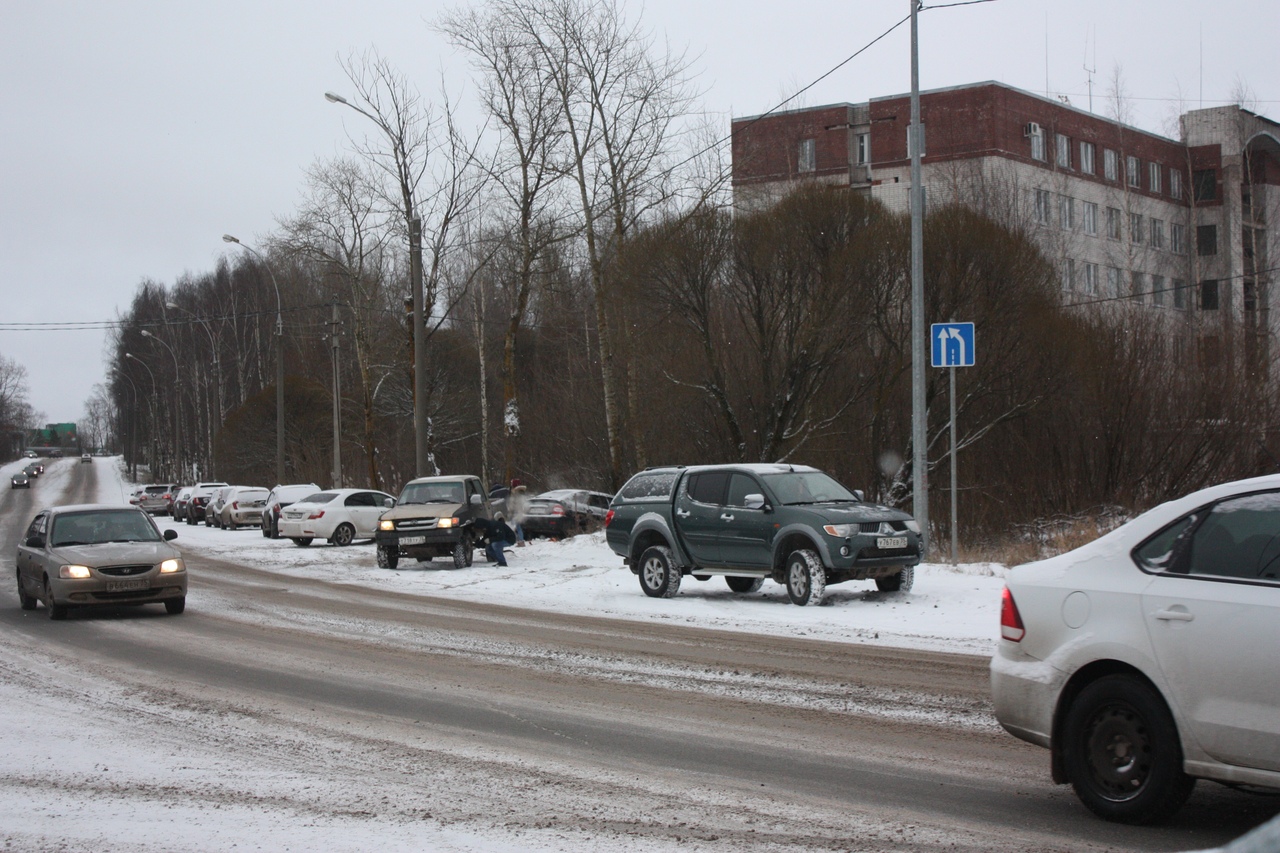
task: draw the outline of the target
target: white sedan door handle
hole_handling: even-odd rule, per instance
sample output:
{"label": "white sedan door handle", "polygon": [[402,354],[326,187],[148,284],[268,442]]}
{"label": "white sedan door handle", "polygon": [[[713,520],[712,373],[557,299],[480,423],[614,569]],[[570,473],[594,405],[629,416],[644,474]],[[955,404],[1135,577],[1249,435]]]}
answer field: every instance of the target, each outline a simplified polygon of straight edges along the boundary
{"label": "white sedan door handle", "polygon": [[1168,621],[1176,621],[1189,622],[1194,620],[1194,615],[1184,610],[1157,610],[1154,615],[1156,619]]}

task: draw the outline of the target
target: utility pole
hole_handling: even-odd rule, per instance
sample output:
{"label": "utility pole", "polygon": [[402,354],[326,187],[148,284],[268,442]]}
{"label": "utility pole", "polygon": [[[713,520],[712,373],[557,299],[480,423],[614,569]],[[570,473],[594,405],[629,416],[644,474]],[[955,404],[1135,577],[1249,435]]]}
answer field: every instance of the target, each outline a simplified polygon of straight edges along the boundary
{"label": "utility pole", "polygon": [[427,320],[425,313],[422,274],[421,220],[415,214],[410,221],[410,276],[413,293],[414,355],[414,410],[416,465],[416,476],[420,477],[437,473],[429,467],[428,415],[426,385],[426,347],[425,332]]}
{"label": "utility pole", "polygon": [[925,368],[926,353],[923,284],[923,235],[924,191],[922,183],[921,166],[924,138],[920,116],[917,14],[920,0],[907,0],[910,4],[911,55],[910,196],[911,238],[912,382],[913,509],[915,518],[920,527],[922,559],[928,554],[929,540],[927,417],[925,394]]}
{"label": "utility pole", "polygon": [[336,294],[332,303],[332,319],[330,325],[331,351],[333,382],[333,439],[332,488],[342,488],[341,435],[341,395],[339,355],[339,308]]}

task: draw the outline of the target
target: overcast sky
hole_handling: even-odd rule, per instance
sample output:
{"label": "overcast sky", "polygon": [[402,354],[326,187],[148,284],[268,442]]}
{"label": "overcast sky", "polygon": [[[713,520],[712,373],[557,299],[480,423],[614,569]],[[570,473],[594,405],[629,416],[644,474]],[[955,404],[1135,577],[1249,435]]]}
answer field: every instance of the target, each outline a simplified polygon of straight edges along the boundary
{"label": "overcast sky", "polygon": [[[428,94],[438,91],[442,77],[461,99],[470,96],[467,66],[431,29],[436,15],[453,4],[393,0],[182,3],[103,0],[76,2],[0,0],[0,277],[0,353],[27,368],[32,404],[51,421],[76,421],[95,383],[103,381],[106,331],[16,331],[11,324],[110,321],[127,308],[140,281],[171,283],[185,272],[207,272],[230,247],[219,240],[227,231],[252,244],[295,209],[307,165],[342,152],[364,120],[348,109],[324,101],[324,90],[347,91],[337,57],[374,47]],[[1093,67],[1093,108],[1100,113],[1118,65],[1139,127],[1168,134],[1180,95],[1186,108],[1223,103],[1245,82],[1263,114],[1280,119],[1280,78],[1274,67],[1280,5],[1276,0],[995,0],[921,13],[921,86],[929,89],[994,79],[1038,93],[1066,94],[1076,107],[1089,108],[1089,67]],[[723,117],[759,114],[820,76],[908,13],[908,0],[734,0],[653,0],[628,6],[660,38],[693,57],[706,109]],[[904,26],[808,92],[799,106],[854,101],[909,91],[909,29]]]}

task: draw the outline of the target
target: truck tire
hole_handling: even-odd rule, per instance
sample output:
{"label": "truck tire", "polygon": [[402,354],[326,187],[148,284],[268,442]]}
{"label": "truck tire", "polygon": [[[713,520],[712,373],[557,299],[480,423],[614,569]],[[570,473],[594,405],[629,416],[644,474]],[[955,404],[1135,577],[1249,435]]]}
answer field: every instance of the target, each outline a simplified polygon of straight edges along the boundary
{"label": "truck tire", "polygon": [[762,578],[735,576],[726,576],[725,580],[728,586],[733,592],[740,593],[751,593],[759,591],[763,585],[764,579]]}
{"label": "truck tire", "polygon": [[376,548],[376,555],[378,568],[397,569],[399,556],[397,547],[389,547],[379,543]]}
{"label": "truck tire", "polygon": [[672,598],[678,593],[681,579],[681,572],[674,564],[674,559],[671,549],[665,546],[650,546],[640,556],[638,577],[642,589],[647,596],[661,598]]}
{"label": "truck tire", "polygon": [[473,564],[474,552],[474,546],[469,535],[464,534],[455,545],[452,554],[453,563],[456,570],[469,567]]}
{"label": "truck tire", "polygon": [[914,580],[914,567],[903,567],[901,571],[891,576],[876,578],[875,582],[878,590],[885,592],[908,592],[912,589]]}
{"label": "truck tire", "polygon": [[791,601],[798,606],[819,605],[825,592],[826,580],[825,569],[817,553],[810,549],[800,549],[791,553],[786,564],[786,584],[788,595]]}

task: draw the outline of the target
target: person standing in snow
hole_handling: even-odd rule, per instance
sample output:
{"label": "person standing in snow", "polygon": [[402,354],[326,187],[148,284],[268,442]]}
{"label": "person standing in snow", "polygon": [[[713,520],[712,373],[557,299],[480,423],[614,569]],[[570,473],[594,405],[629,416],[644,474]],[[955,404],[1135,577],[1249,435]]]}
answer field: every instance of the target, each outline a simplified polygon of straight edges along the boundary
{"label": "person standing in snow", "polygon": [[508,524],[501,518],[492,519],[478,518],[473,521],[473,527],[479,540],[484,543],[485,553],[489,561],[505,568],[507,564],[504,553],[504,546],[517,542],[516,534]]}
{"label": "person standing in snow", "polygon": [[527,489],[519,478],[511,480],[511,489],[506,499],[507,516],[514,527],[517,547],[524,547],[525,541],[522,524],[526,514],[528,504]]}

